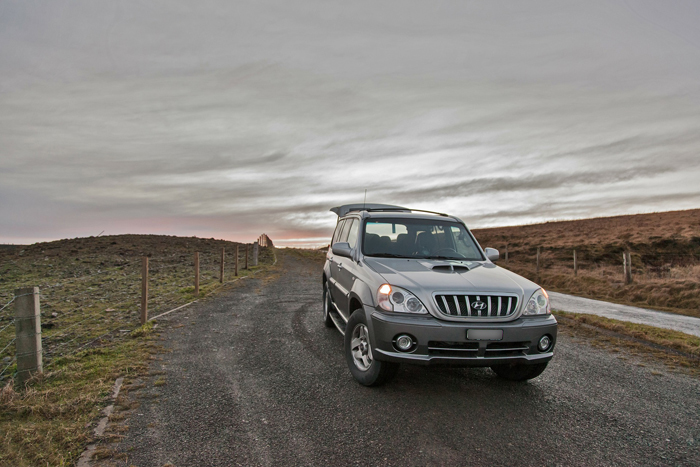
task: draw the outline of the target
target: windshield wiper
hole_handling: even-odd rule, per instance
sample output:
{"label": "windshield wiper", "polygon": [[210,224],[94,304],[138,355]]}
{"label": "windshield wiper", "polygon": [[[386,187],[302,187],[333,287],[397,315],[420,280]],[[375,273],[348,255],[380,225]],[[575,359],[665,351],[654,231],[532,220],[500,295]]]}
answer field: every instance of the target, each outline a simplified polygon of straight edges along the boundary
{"label": "windshield wiper", "polygon": [[440,255],[436,255],[432,256],[426,256],[422,258],[425,259],[430,259],[449,260],[460,260],[458,261],[466,260],[466,257],[443,256]]}
{"label": "windshield wiper", "polygon": [[391,253],[373,253],[375,254],[370,254],[366,256],[377,257],[382,257],[401,258],[408,258],[410,259],[412,257],[407,257],[404,255],[395,254]]}

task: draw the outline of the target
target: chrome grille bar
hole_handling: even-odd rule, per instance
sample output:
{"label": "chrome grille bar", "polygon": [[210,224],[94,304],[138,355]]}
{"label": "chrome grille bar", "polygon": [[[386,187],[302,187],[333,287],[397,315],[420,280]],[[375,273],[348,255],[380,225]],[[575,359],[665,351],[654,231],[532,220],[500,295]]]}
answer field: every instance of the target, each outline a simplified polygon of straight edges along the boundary
{"label": "chrome grille bar", "polygon": [[450,313],[451,315],[450,310],[445,297],[444,295],[442,296],[441,296],[443,304],[444,304],[445,308],[445,313],[449,315]]}
{"label": "chrome grille bar", "polygon": [[[449,316],[463,318],[473,317],[490,318],[502,318],[514,315],[518,308],[518,298],[511,295],[499,295],[495,294],[491,295],[445,294],[435,294],[434,299],[439,311],[443,314]],[[482,309],[476,309],[471,306],[472,302],[482,301],[487,305]],[[459,302],[464,298],[465,307]]]}
{"label": "chrome grille bar", "polygon": [[457,312],[459,316],[462,316],[461,308],[459,304],[457,295],[453,295],[453,297],[456,307]]}

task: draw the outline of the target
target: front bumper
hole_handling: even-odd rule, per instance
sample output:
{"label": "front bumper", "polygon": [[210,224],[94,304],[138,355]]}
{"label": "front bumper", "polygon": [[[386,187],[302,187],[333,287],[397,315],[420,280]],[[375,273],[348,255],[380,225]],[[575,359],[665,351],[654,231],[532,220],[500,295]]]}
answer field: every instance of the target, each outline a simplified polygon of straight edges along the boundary
{"label": "front bumper", "polygon": [[[369,307],[365,307],[371,329],[373,355],[376,360],[421,364],[445,364],[463,366],[489,366],[512,363],[536,363],[547,362],[552,358],[557,336],[557,321],[552,315],[528,318],[519,318],[510,322],[488,323],[461,323],[442,321],[430,316],[409,316],[385,313]],[[479,340],[467,339],[467,331],[476,329],[503,330],[503,335],[501,340]],[[418,343],[408,352],[401,352],[395,346],[394,339],[401,334],[409,334]],[[538,351],[537,344],[543,335],[548,335],[552,341],[550,348],[544,352]]]}

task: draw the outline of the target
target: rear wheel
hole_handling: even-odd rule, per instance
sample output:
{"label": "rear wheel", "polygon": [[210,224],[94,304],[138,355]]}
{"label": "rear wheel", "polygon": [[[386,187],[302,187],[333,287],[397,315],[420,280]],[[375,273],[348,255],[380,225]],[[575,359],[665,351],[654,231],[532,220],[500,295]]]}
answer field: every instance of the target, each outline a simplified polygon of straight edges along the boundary
{"label": "rear wheel", "polygon": [[329,291],[328,290],[327,282],[323,282],[323,321],[325,326],[330,328],[335,326],[330,316],[330,312],[333,305],[332,304]]}
{"label": "rear wheel", "polygon": [[346,328],[346,332],[344,340],[345,353],[348,366],[351,373],[357,382],[366,386],[378,386],[388,382],[395,376],[399,368],[399,364],[395,363],[375,360],[372,351],[368,326],[367,325],[364,310],[358,309],[353,312],[348,322]]}
{"label": "rear wheel", "polygon": [[532,379],[538,376],[546,369],[548,362],[532,364],[515,364],[497,365],[490,367],[499,377],[513,381],[524,381]]}

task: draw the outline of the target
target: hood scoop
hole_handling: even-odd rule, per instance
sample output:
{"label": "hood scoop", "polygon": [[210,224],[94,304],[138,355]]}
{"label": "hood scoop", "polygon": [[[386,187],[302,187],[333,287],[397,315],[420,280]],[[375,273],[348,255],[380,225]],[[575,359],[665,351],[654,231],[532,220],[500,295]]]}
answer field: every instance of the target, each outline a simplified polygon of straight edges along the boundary
{"label": "hood scoop", "polygon": [[468,272],[469,268],[467,266],[460,264],[439,264],[441,265],[436,265],[431,268],[434,271],[439,272],[452,273],[454,272],[459,273]]}

